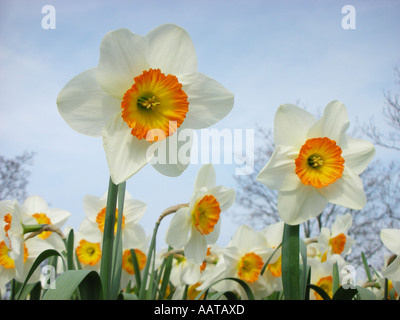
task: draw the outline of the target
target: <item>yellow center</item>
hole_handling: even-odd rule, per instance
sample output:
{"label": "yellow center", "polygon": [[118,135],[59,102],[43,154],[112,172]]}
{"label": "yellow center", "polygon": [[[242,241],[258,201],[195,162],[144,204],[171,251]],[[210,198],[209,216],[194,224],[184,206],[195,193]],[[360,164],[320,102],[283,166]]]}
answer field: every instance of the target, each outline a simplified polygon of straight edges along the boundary
{"label": "yellow center", "polygon": [[[36,220],[38,224],[51,224],[51,220],[49,219],[45,213],[36,213],[32,215]],[[45,239],[49,237],[51,233],[51,231],[44,231],[37,236],[42,239]]]}
{"label": "yellow center", "polygon": [[[10,269],[15,268],[15,263],[14,261],[9,255],[10,250],[5,243],[5,241],[1,241],[0,244],[0,265],[7,269]],[[26,245],[24,243],[24,255],[23,259],[24,263],[25,263],[29,255],[28,252]]]}
{"label": "yellow center", "polygon": [[[320,278],[316,285],[321,288],[332,298],[333,283],[333,279],[332,276],[328,276],[326,277]],[[323,298],[315,291],[314,290],[314,294],[317,300],[323,300]]]}
{"label": "yellow center", "polygon": [[304,185],[311,185],[317,188],[321,188],[331,184],[341,177],[344,169],[344,160],[341,155],[342,151],[335,141],[325,137],[323,138],[315,138],[307,140],[305,144],[301,148],[298,156],[295,160],[295,171]]}
{"label": "yellow center", "polygon": [[[106,207],[105,207],[97,214],[96,219],[96,221],[100,230],[103,232],[104,232],[104,228],[106,211]],[[116,209],[115,215],[114,234],[116,234],[118,225],[118,209]],[[125,218],[123,214],[122,217],[122,223],[121,228],[123,231],[125,224]]]}
{"label": "yellow center", "polygon": [[[130,89],[126,91],[121,103],[122,113],[122,117],[131,129],[131,134],[140,139],[145,139],[150,142],[160,140],[174,133],[184,120],[189,107],[188,97],[182,89],[182,85],[175,76],[169,74],[165,75],[158,69],[150,69],[144,71],[141,75],[134,78],[134,83]],[[159,130],[163,132],[161,136]]]}
{"label": "yellow center", "polygon": [[281,256],[279,256],[279,258],[273,263],[268,265],[268,269],[274,277],[280,277],[282,275],[281,264]]}
{"label": "yellow center", "polygon": [[84,264],[93,266],[94,265],[95,265],[100,261],[102,252],[101,253],[100,243],[93,243],[82,239],[76,249],[77,256],[79,261]]}
{"label": "yellow center", "polygon": [[[131,275],[134,275],[135,273],[132,257],[130,249],[128,249],[124,251],[122,259],[122,266],[125,271]],[[145,254],[142,251],[138,249],[134,249],[136,255],[137,261],[138,259],[139,270],[141,270],[145,267],[147,258]]]}
{"label": "yellow center", "polygon": [[252,252],[244,255],[240,260],[238,266],[238,273],[239,278],[250,283],[251,283],[255,282],[258,278],[261,272],[264,263],[263,262],[262,258],[258,255]]}
{"label": "yellow center", "polygon": [[221,211],[218,200],[212,195],[207,195],[198,200],[192,212],[193,223],[196,228],[202,235],[206,235],[212,232],[219,219],[220,213]]}
{"label": "yellow center", "polygon": [[332,238],[330,238],[329,243],[330,247],[331,245],[332,251],[336,254],[340,254],[343,252],[346,242],[346,238],[345,234],[341,233],[336,236]]}

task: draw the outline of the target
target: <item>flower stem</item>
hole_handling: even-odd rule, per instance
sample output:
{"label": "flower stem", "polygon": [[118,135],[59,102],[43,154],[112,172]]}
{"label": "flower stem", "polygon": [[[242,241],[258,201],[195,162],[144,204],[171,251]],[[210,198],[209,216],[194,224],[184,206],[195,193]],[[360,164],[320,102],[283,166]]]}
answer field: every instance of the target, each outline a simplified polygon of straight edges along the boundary
{"label": "flower stem", "polygon": [[299,262],[300,243],[299,245],[299,225],[292,225],[284,224],[284,230],[282,244],[282,281],[285,299],[288,300],[300,300],[301,298],[300,273]]}
{"label": "flower stem", "polygon": [[109,183],[107,201],[104,228],[102,251],[101,263],[100,268],[100,276],[102,283],[103,291],[103,295],[105,299],[110,299],[111,293],[111,286],[113,259],[114,226],[115,224],[115,216],[117,201],[118,190],[118,186],[114,184],[110,177]]}

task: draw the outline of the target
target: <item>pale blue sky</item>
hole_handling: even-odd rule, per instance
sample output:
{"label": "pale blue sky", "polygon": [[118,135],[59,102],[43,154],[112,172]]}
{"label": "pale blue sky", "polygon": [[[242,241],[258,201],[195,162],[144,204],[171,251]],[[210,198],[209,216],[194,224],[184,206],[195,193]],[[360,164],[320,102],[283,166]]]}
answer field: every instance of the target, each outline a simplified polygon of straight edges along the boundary
{"label": "pale blue sky", "polygon": [[[56,98],[63,86],[75,75],[98,64],[100,41],[108,31],[124,27],[143,35],[162,23],[174,23],[186,29],[191,36],[197,52],[200,71],[216,79],[235,94],[235,106],[230,114],[213,128],[247,129],[254,128],[256,124],[272,128],[275,111],[280,104],[299,102],[313,112],[320,110],[330,101],[336,99],[345,103],[354,127],[356,118],[363,122],[374,116],[378,124],[384,124],[381,113],[384,101],[383,94],[384,90],[395,90],[393,67],[400,64],[400,2],[396,1],[192,1],[74,1],[0,0],[0,154],[9,157],[31,150],[36,152],[28,189],[29,195],[40,195],[53,206],[69,210],[72,215],[67,223],[77,229],[83,217],[82,201],[85,194],[101,196],[107,189],[109,174],[101,139],[87,137],[75,132],[66,124],[57,111]],[[189,200],[198,166],[193,164],[179,178],[169,178],[161,175],[149,165],[128,181],[127,190],[136,198],[148,203],[148,211],[141,223],[149,233],[162,210],[171,205]],[[56,10],[56,30],[45,30],[41,28],[42,6],[52,4]],[[235,166],[216,165],[217,183],[235,188],[233,177]],[[342,6],[352,4],[356,10],[356,30],[342,29]],[[228,217],[224,218],[220,243],[224,246],[237,228]],[[161,226],[159,239],[162,241],[168,220]]]}

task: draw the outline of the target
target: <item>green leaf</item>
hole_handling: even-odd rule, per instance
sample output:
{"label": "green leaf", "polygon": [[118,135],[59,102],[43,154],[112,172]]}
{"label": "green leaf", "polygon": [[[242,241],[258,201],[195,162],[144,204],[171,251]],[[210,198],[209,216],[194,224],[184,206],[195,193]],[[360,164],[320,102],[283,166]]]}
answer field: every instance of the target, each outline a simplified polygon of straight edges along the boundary
{"label": "green leaf", "polygon": [[73,270],[75,269],[73,255],[74,257],[74,231],[72,228],[69,233],[68,237],[66,241],[67,259],[67,264],[68,270]]}
{"label": "green leaf", "polygon": [[218,292],[209,297],[209,300],[217,300],[224,296],[229,300],[238,300],[238,298],[236,294],[234,292],[230,291],[221,291],[223,292]]}
{"label": "green leaf", "polygon": [[115,214],[116,210],[118,189],[117,185],[115,185],[110,177],[107,197],[106,212],[105,216],[103,237],[102,254],[100,266],[100,274],[101,282],[103,286],[104,298],[109,299],[111,295],[112,271],[114,233],[115,223]]}
{"label": "green leaf", "polygon": [[[17,295],[17,299],[23,298],[22,297],[22,293],[24,292],[24,289],[30,278],[40,264],[48,258],[52,256],[58,256],[62,258],[62,255],[57,251],[53,249],[49,249],[40,253],[38,257],[35,260],[30,269],[24,282]],[[64,269],[65,267],[65,263],[63,258],[62,260],[64,264]]]}
{"label": "green leaf", "polygon": [[369,266],[366,258],[364,252],[361,252],[361,255],[363,263],[366,273],[368,280],[369,281],[373,281],[372,278]]}
{"label": "green leaf", "polygon": [[374,293],[370,290],[366,288],[360,286],[356,286],[356,288],[358,291],[358,298],[361,300],[376,300],[376,297]]}
{"label": "green leaf", "polygon": [[96,271],[84,270],[68,270],[60,275],[56,280],[55,285],[55,289],[48,289],[43,298],[43,300],[66,300],[70,299],[74,292],[79,288],[80,290],[81,298],[84,300],[97,300],[103,298],[102,289],[101,279]]}
{"label": "green leaf", "polygon": [[271,260],[275,254],[279,249],[282,245],[282,243],[280,243],[278,247],[274,250],[270,257],[269,257],[261,270],[261,275],[263,275],[265,271]]}
{"label": "green leaf", "polygon": [[[224,278],[216,281],[203,290],[196,296],[195,300],[199,300],[202,295],[209,291],[210,288],[214,285],[220,282],[225,280],[234,281],[240,284],[245,291],[247,296],[249,300],[255,300],[254,294],[246,282],[240,279],[231,277],[227,277],[229,278]],[[205,297],[206,298],[207,294]]]}
{"label": "green leaf", "polygon": [[350,300],[354,298],[354,297],[358,292],[359,291],[355,288],[352,288],[350,287],[346,289],[342,286],[340,286],[335,293],[332,298],[332,300]]}
{"label": "green leaf", "polygon": [[336,262],[333,266],[333,273],[332,288],[332,292],[336,292],[339,287],[339,272],[337,263]]}
{"label": "green leaf", "polygon": [[301,298],[300,276],[299,259],[300,254],[299,237],[299,225],[289,225],[285,223],[284,228],[282,246],[282,281],[285,299],[288,300],[300,300]]}
{"label": "green leaf", "polygon": [[141,273],[137,257],[136,253],[134,249],[130,249],[133,265],[134,270],[135,274],[136,285],[139,290],[140,290],[141,284]]}
{"label": "green leaf", "polygon": [[120,292],[118,296],[118,300],[138,300],[138,298],[135,294],[131,294],[124,292]]}
{"label": "green leaf", "polygon": [[112,265],[113,266],[112,273],[111,296],[109,297],[113,300],[117,299],[120,288],[122,268],[122,257],[123,253],[122,240],[122,227],[124,204],[125,196],[126,182],[124,182],[118,185],[118,219],[116,236],[114,240],[113,254]]}
{"label": "green leaf", "polygon": [[304,241],[300,239],[300,252],[302,260],[302,268],[300,287],[301,297],[305,297],[306,293],[307,290],[306,290],[308,282],[308,276],[310,268],[307,264],[307,247]]}
{"label": "green leaf", "polygon": [[321,296],[323,300],[331,300],[330,296],[321,288],[315,285],[311,284],[310,283],[307,287],[314,290],[315,291]]}

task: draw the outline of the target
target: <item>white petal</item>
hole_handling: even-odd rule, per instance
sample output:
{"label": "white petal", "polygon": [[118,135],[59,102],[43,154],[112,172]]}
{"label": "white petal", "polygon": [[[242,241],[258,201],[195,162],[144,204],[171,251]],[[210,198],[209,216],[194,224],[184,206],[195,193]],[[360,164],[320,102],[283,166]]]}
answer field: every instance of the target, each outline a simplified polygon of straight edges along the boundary
{"label": "white petal", "polygon": [[128,224],[135,224],[139,222],[145,213],[147,208],[147,205],[143,202],[138,200],[132,199],[125,199],[123,212],[125,219],[125,223]]}
{"label": "white petal", "polygon": [[347,233],[347,232],[350,228],[352,224],[352,217],[350,213],[337,217],[336,221],[332,224],[332,236],[335,236],[341,233]]}
{"label": "white petal", "polygon": [[390,264],[386,269],[384,272],[385,277],[393,281],[400,281],[400,256],[397,256]]}
{"label": "white petal", "polygon": [[262,169],[257,177],[257,180],[269,188],[276,190],[286,191],[290,191],[294,189],[298,186],[299,179],[295,172],[295,159],[298,155],[298,151],[296,151],[293,147],[283,146],[277,146],[272,155],[270,159],[263,169]]}
{"label": "white petal", "polygon": [[106,207],[106,201],[105,199],[101,199],[95,196],[91,195],[85,195],[83,201],[83,206],[84,212],[86,216],[90,221],[95,222],[98,214],[102,209]]}
{"label": "white petal", "polygon": [[360,177],[345,167],[343,172],[342,177],[333,183],[325,187],[317,189],[319,193],[330,202],[342,206],[356,210],[361,210],[366,203],[366,197],[361,179]]}
{"label": "white petal", "polygon": [[318,193],[314,187],[304,185],[300,182],[298,188],[292,191],[280,191],[278,195],[278,211],[280,216],[285,223],[292,225],[299,224],[319,215],[324,209],[328,201]]}
{"label": "white petal", "polygon": [[166,24],[157,27],[148,33],[146,37],[149,42],[149,49],[147,59],[151,68],[159,68],[163,73],[175,75],[179,74],[195,72],[197,71],[197,61],[195,49],[189,34],[183,29],[173,24]]}
{"label": "white petal", "polygon": [[174,215],[172,219],[169,227],[166,234],[165,242],[169,245],[175,249],[179,249],[183,248],[186,244],[188,240],[188,235],[191,228],[191,219],[188,207],[185,207],[178,210]]}
{"label": "white petal", "polygon": [[239,248],[241,252],[247,253],[254,250],[254,248],[260,248],[265,247],[266,241],[264,235],[260,232],[255,231],[253,228],[247,225],[242,225],[237,228],[235,233],[232,238],[231,245]]}
{"label": "white petal", "polygon": [[191,235],[187,244],[185,245],[184,250],[185,257],[189,260],[197,264],[202,264],[206,256],[207,249],[207,245],[205,237],[198,232],[196,228],[192,228],[191,233]]}
{"label": "white petal", "polygon": [[70,216],[72,214],[71,213],[65,210],[57,208],[50,208],[46,214],[50,219],[52,224],[58,227],[62,227],[66,222]]}
{"label": "white petal", "polygon": [[148,44],[146,38],[133,33],[127,29],[119,29],[114,31],[107,33],[103,39],[100,46],[100,54],[99,63],[96,72],[96,77],[99,84],[108,94],[116,98],[122,99],[124,94],[134,84],[134,77],[139,76],[145,70],[149,68],[146,61],[146,57],[148,50]]}
{"label": "white petal", "polygon": [[215,186],[216,182],[216,176],[214,166],[211,164],[204,164],[199,170],[197,174],[194,186],[194,189],[205,187],[209,189]]}
{"label": "white petal", "polygon": [[95,69],[89,69],[73,78],[61,91],[57,98],[57,104],[59,112],[64,119],[72,128],[78,132],[86,135],[95,137],[100,136],[103,128],[110,118],[116,113],[120,111],[121,100],[112,97],[100,88],[97,82]]}
{"label": "white petal", "polygon": [[213,231],[206,235],[205,236],[207,245],[208,244],[212,244],[216,243],[218,239],[220,234],[221,224],[221,216],[218,221],[214,227]]}
{"label": "white petal", "polygon": [[42,212],[44,213],[48,211],[48,205],[47,203],[42,197],[38,196],[30,196],[24,201],[23,206],[27,209],[27,213],[31,215],[36,213],[40,213]]}
{"label": "white petal", "polygon": [[336,101],[331,101],[325,108],[322,118],[311,127],[307,134],[307,138],[323,137],[327,137],[332,140],[335,140],[337,144],[341,145],[341,140],[345,135],[350,123],[348,117],[347,110],[343,103]]}
{"label": "white petal", "polygon": [[341,146],[342,150],[342,156],[345,160],[345,166],[349,167],[355,174],[361,174],[366,168],[374,156],[376,152],[373,144],[368,141],[364,140],[351,138],[350,136],[346,135],[342,142]]}
{"label": "white petal", "polygon": [[182,271],[181,276],[180,274],[181,281],[182,283],[191,285],[196,283],[199,281],[200,275],[200,267],[197,265],[192,263],[188,263],[188,264]]}
{"label": "white petal", "polygon": [[124,245],[129,247],[130,248],[139,248],[143,246],[147,241],[146,234],[144,229],[141,225],[137,224],[131,225],[133,224],[129,225],[125,225],[125,227],[123,231],[123,243]]}
{"label": "white petal", "polygon": [[158,143],[157,153],[151,161],[151,165],[162,174],[171,177],[176,177],[182,174],[188,166],[190,162],[190,152],[193,141],[193,131],[190,129],[183,129],[179,128],[175,133]]}
{"label": "white petal", "polygon": [[400,229],[382,229],[380,234],[381,238],[382,241],[386,248],[395,254],[400,255]]}
{"label": "white petal", "polygon": [[284,227],[284,223],[282,221],[277,223],[270,225],[263,230],[263,234],[264,234],[268,242],[271,246],[276,247],[282,242],[283,231]]}
{"label": "white petal", "polygon": [[274,140],[275,146],[283,145],[288,146],[292,146],[299,150],[306,140],[306,135],[308,130],[310,126],[314,124],[316,120],[314,116],[308,112],[292,104],[286,104],[280,106],[277,111],[275,116],[274,123]]}
{"label": "white petal", "polygon": [[218,186],[211,189],[210,189],[208,193],[214,196],[217,200],[219,204],[221,211],[225,211],[230,208],[233,204],[235,200],[235,192],[233,188],[227,188],[223,186]]}
{"label": "white petal", "polygon": [[120,114],[116,114],[107,124],[103,131],[103,144],[106,154],[112,180],[116,184],[120,184],[128,179],[148,163],[149,159],[146,151],[151,144],[144,139],[140,140],[133,136],[129,127],[122,119]]}
{"label": "white petal", "polygon": [[222,119],[232,110],[234,102],[234,97],[232,93],[215,80],[201,73],[196,72],[194,73],[180,75],[179,80],[182,84],[182,88],[188,96],[189,106],[189,110],[183,123],[181,128],[186,128],[199,129],[208,127],[216,123]]}

